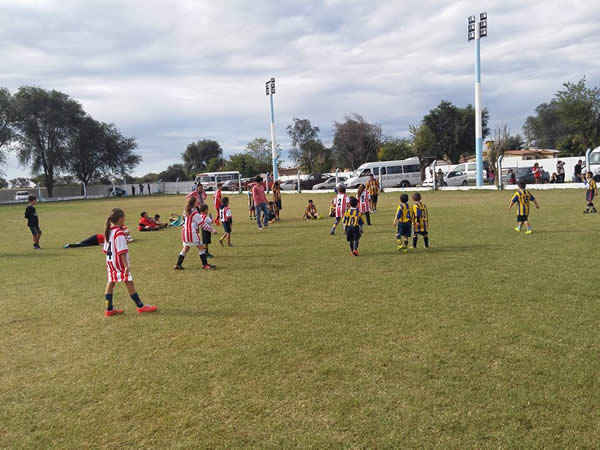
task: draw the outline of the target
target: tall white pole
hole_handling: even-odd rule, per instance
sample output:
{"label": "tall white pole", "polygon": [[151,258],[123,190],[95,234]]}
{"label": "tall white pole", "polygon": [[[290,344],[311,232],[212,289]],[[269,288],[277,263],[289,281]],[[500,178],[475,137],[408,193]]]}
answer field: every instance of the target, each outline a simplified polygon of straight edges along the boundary
{"label": "tall white pole", "polygon": [[475,129],[476,163],[476,182],[477,186],[483,186],[483,153],[482,122],[481,99],[480,91],[481,83],[480,58],[480,27],[476,25],[475,34]]}
{"label": "tall white pole", "polygon": [[274,78],[271,81],[271,91],[269,96],[270,100],[270,122],[271,134],[272,154],[273,176],[273,181],[278,180],[277,157],[277,146],[275,138],[274,110],[273,102],[273,98],[274,92],[273,93],[274,83]]}

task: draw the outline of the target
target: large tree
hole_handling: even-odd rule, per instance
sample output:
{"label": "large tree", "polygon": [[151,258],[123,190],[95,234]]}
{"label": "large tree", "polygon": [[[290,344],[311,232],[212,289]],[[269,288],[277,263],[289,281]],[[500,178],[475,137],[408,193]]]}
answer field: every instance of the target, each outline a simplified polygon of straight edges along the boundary
{"label": "large tree", "polygon": [[219,143],[213,140],[199,140],[188,145],[185,151],[182,155],[186,172],[193,177],[197,173],[205,170],[209,161],[214,158],[222,158],[223,151]]}
{"label": "large tree", "polygon": [[383,140],[382,129],[380,125],[368,123],[363,117],[358,114],[354,114],[346,117],[344,123],[334,122],[335,132],[333,146],[333,153],[337,162],[341,167],[355,169],[365,162],[377,160],[377,152],[381,145]]}
{"label": "large tree", "polygon": [[74,134],[67,147],[67,154],[65,169],[84,184],[112,174],[123,176],[133,169],[141,161],[141,157],[133,152],[138,147],[135,138],[123,136],[114,124],[101,123],[86,115],[77,123]]}
{"label": "large tree", "polygon": [[17,158],[22,165],[30,165],[32,173],[43,173],[48,194],[52,198],[55,177],[61,169],[65,168],[67,160],[67,148],[75,132],[77,123],[85,116],[80,104],[65,94],[54,90],[48,91],[38,87],[25,86],[20,88],[14,96],[14,101],[16,116],[15,128],[17,135]]}
{"label": "large tree", "polygon": [[5,154],[3,150],[4,146],[11,142],[14,137],[15,137],[13,127],[15,119],[15,114],[13,98],[8,90],[4,88],[0,88],[0,165],[5,164],[6,160]]}
{"label": "large tree", "polygon": [[377,152],[378,158],[380,161],[401,160],[416,156],[412,147],[409,139],[405,138],[386,138],[384,142]]}
{"label": "large tree", "polygon": [[239,171],[243,177],[250,177],[258,174],[265,171],[260,169],[260,164],[256,158],[247,152],[236,154],[231,155],[228,161],[226,161],[224,166],[225,170],[232,171]]}
{"label": "large tree", "polygon": [[412,138],[412,149],[415,155],[419,158],[421,173],[421,179],[425,180],[425,168],[435,160],[443,158],[444,152],[436,144],[435,136],[427,125],[421,124],[419,127],[411,125],[409,128]]}
{"label": "large tree", "polygon": [[320,131],[319,127],[312,125],[309,119],[305,119],[293,118],[293,123],[287,127],[287,132],[291,140],[293,148],[290,150],[289,155],[303,172],[311,174],[318,174],[331,170],[333,163],[332,154],[332,150],[325,147],[318,136]]}
{"label": "large tree", "polygon": [[550,102],[540,104],[536,109],[536,114],[527,118],[523,127],[525,135],[531,144],[539,148],[557,148],[565,155],[580,155],[588,148],[592,148],[600,144],[600,88],[595,87],[591,88],[586,86],[586,81],[584,77],[576,83],[563,83],[564,89],[558,91]]}
{"label": "large tree", "polygon": [[[439,105],[428,113],[423,119],[422,124],[427,126],[431,131],[435,137],[434,154],[443,154],[453,163],[458,163],[461,157],[475,153],[475,113],[474,108],[470,105],[464,108],[460,108],[448,101],[443,100]],[[489,133],[489,129],[487,126],[489,119],[489,113],[485,108],[482,112],[482,137],[485,138]]]}
{"label": "large tree", "polygon": [[181,181],[187,181],[191,179],[186,172],[184,168],[183,164],[174,164],[169,166],[168,166],[166,170],[159,173],[158,177],[161,181],[170,182],[175,182],[178,178],[180,182]]}
{"label": "large tree", "polygon": [[8,188],[9,184],[7,180],[5,178],[1,177],[0,178],[0,189],[3,189]]}
{"label": "large tree", "polygon": [[13,179],[9,180],[10,184],[11,184],[11,188],[15,189],[22,188],[28,188],[30,185],[30,180],[26,178],[22,177],[20,177]]}

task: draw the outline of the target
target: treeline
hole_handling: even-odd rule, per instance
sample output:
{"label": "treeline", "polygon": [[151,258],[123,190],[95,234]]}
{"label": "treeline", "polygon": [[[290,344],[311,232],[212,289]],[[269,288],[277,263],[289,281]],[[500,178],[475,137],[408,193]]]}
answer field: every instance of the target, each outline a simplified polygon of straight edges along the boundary
{"label": "treeline", "polygon": [[[6,159],[4,149],[14,152],[20,164],[29,168],[47,190],[49,196],[53,196],[53,188],[62,176],[69,176],[81,183],[87,184],[112,175],[124,176],[139,164],[141,157],[133,151],[138,147],[135,138],[123,136],[114,124],[97,121],[85,112],[81,104],[62,92],[30,86],[23,86],[13,95],[8,89],[0,88],[0,157],[3,163]],[[21,179],[15,179],[13,184],[21,184]],[[0,183],[7,186],[6,179]]]}

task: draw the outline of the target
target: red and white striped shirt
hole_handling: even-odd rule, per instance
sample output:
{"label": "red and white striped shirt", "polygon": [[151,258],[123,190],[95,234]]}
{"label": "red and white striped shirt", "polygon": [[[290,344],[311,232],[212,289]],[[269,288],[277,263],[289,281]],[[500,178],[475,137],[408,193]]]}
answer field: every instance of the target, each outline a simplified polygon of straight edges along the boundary
{"label": "red and white striped shirt", "polygon": [[120,227],[111,227],[109,239],[103,243],[103,252],[106,256],[106,262],[109,282],[118,282],[131,280],[131,276],[127,269],[121,260],[120,256],[124,254],[127,262],[127,266],[129,266],[129,260],[127,240],[125,233]]}
{"label": "red and white striped shirt", "polygon": [[345,193],[341,193],[336,196],[335,205],[335,217],[339,218],[343,217],[349,204],[349,199],[346,195]]}
{"label": "red and white striped shirt", "polygon": [[198,233],[199,228],[212,232],[215,232],[210,222],[205,219],[211,220],[205,215],[203,215],[194,210],[188,215],[184,217],[184,223],[182,227],[181,240],[185,243],[197,243],[202,242]]}
{"label": "red and white striped shirt", "polygon": [[369,211],[369,206],[370,194],[365,190],[360,194],[359,201],[359,212],[364,213],[370,212]]}
{"label": "red and white striped shirt", "polygon": [[232,215],[231,210],[229,206],[225,206],[219,210],[219,217],[221,222],[223,223],[228,222],[232,220]]}

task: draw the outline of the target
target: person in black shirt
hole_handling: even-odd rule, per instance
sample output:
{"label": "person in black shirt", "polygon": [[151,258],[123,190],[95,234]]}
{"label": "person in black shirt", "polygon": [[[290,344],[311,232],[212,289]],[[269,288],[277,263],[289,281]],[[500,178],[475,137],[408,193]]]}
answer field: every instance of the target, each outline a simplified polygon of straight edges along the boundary
{"label": "person in black shirt", "polygon": [[24,216],[27,220],[27,224],[31,231],[33,239],[33,249],[40,249],[39,243],[42,233],[42,232],[39,226],[39,220],[36,211],[35,205],[37,202],[37,198],[31,194],[28,198],[29,203],[25,211],[25,215]]}
{"label": "person in black shirt", "polygon": [[574,171],[573,182],[575,182],[579,183],[583,182],[582,175],[582,160],[579,160],[575,166]]}

